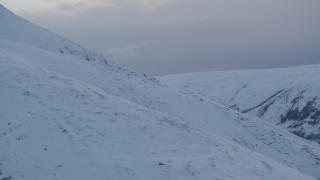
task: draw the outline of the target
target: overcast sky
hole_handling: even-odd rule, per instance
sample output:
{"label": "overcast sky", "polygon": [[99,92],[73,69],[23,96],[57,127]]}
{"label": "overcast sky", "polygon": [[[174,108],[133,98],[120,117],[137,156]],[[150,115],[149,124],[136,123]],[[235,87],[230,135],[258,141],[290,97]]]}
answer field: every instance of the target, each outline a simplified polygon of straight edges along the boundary
{"label": "overcast sky", "polygon": [[37,24],[66,37],[113,60],[132,67],[143,72],[153,75],[157,75],[187,72],[234,69],[284,67],[296,65],[320,63],[320,0],[314,0],[34,0],[30,1],[12,0],[0,0],[2,4],[17,14]]}

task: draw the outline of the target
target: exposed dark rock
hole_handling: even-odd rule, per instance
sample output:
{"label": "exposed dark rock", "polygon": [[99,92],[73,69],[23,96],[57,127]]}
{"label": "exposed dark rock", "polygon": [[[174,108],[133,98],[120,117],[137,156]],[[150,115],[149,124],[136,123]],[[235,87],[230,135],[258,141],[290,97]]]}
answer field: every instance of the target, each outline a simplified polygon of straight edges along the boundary
{"label": "exposed dark rock", "polygon": [[289,128],[297,128],[302,126],[303,124],[303,122],[294,122],[293,124],[289,125],[288,129]]}
{"label": "exposed dark rock", "polygon": [[309,121],[308,124],[311,125],[315,125],[320,123],[320,111],[318,110],[314,113],[315,114],[310,117],[313,121]]}
{"label": "exposed dark rock", "polygon": [[304,137],[305,138],[309,140],[311,140],[320,144],[320,134],[311,134]]}
{"label": "exposed dark rock", "polygon": [[281,115],[281,121],[279,121],[283,124],[290,121],[292,122],[288,127],[289,131],[298,136],[318,143],[320,144],[320,134],[306,134],[303,127],[306,123],[307,124],[311,126],[315,126],[320,124],[320,110],[316,105],[316,100],[319,98],[315,97],[310,101],[308,101],[304,107],[301,110],[297,107],[299,102],[303,97],[303,93],[306,91],[303,91],[295,98],[291,101],[291,107],[285,115]]}
{"label": "exposed dark rock", "polygon": [[267,104],[260,109],[259,108],[258,115],[260,117],[262,117],[264,115],[271,105],[275,103],[275,100],[273,100]]}
{"label": "exposed dark rock", "polygon": [[9,177],[5,177],[0,180],[11,180],[12,178],[12,176],[7,176]]}
{"label": "exposed dark rock", "polygon": [[231,109],[238,111],[240,111],[240,109],[238,105],[236,104],[233,105],[228,107]]}
{"label": "exposed dark rock", "polygon": [[[242,113],[247,113],[253,110],[263,106],[265,104],[278,95],[284,91],[284,90],[284,89],[277,92],[261,103],[253,107],[242,111]],[[269,104],[265,110],[266,111],[271,104],[275,103],[273,102],[272,101],[270,105],[270,102]]]}
{"label": "exposed dark rock", "polygon": [[305,138],[305,132],[299,131],[291,131],[292,133],[300,137]]}
{"label": "exposed dark rock", "polygon": [[291,109],[285,114],[287,115],[281,116],[281,123],[284,123],[288,121],[288,120],[292,120],[299,121],[303,120],[309,117],[316,122],[319,122],[315,124],[317,124],[319,123],[320,111],[315,105],[316,105],[316,103],[314,100],[310,101],[305,105],[301,111],[297,107],[293,109]]}
{"label": "exposed dark rock", "polygon": [[85,54],[85,59],[88,61],[90,61],[89,55]]}

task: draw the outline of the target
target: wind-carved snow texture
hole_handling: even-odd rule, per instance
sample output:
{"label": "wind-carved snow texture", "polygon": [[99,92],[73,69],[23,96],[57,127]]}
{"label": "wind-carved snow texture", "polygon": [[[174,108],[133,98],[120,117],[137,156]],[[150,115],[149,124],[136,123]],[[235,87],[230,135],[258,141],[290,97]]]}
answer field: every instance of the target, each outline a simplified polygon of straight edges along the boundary
{"label": "wind-carved snow texture", "polygon": [[0,90],[0,179],[128,179],[132,180],[155,179],[288,179],[311,179],[320,178],[320,153],[318,145],[303,140],[273,125],[240,113],[196,93],[176,90],[153,78],[119,65],[56,35],[27,22],[0,6]]}

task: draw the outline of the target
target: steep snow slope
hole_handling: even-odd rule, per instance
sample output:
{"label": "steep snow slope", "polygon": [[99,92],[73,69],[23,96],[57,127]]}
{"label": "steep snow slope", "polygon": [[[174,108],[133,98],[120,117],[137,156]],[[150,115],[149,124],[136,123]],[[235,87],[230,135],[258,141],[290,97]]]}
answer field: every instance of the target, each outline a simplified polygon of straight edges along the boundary
{"label": "steep snow slope", "polygon": [[[8,37],[15,34],[8,35],[0,41],[1,85],[1,130],[2,135],[0,139],[1,148],[1,167],[3,176],[15,175],[26,176],[31,179],[39,177],[59,175],[58,179],[74,179],[78,177],[96,179],[114,178],[123,179],[138,179],[156,177],[163,179],[197,179],[232,178],[226,176],[232,176],[238,179],[260,179],[260,170],[266,179],[303,178],[301,174],[280,165],[267,158],[242,148],[238,145],[247,147],[272,159],[315,177],[320,177],[319,167],[320,157],[319,146],[302,140],[272,125],[238,113],[197,94],[178,92],[163,85],[155,79],[114,64],[93,53],[94,59],[89,60],[85,58],[88,51],[68,41],[68,49],[79,53],[60,53],[59,46],[63,47],[66,40],[51,33],[45,34],[43,29],[37,27],[25,32],[44,34],[40,36],[22,36],[26,39],[21,41]],[[27,23],[2,8],[1,15],[13,16],[11,21],[2,20],[11,26],[22,30],[16,33],[23,33]],[[216,153],[218,160],[215,171],[210,169],[213,162],[206,160]],[[51,47],[38,46],[35,38]],[[5,34],[8,30],[0,28],[0,34]],[[46,155],[52,147],[52,154]],[[262,166],[259,162],[268,162]],[[227,157],[218,152],[225,152]],[[51,45],[52,40],[57,45]],[[268,173],[263,172],[268,168]],[[232,155],[227,155],[231,151]]]}
{"label": "steep snow slope", "polygon": [[1,28],[0,39],[7,40],[23,44],[34,47],[36,47],[50,51],[57,52],[63,54],[75,56],[79,58],[84,59],[88,61],[92,61],[97,60],[106,62],[102,56],[100,56],[73,43],[60,36],[57,35],[35,25],[19,17],[14,15],[9,11],[0,5],[0,14]]}
{"label": "steep snow slope", "polygon": [[[225,178],[248,179],[258,179],[262,178],[271,179],[312,179],[312,178],[269,159],[213,135],[194,128],[175,117],[140,106],[124,99],[105,92],[98,87],[70,78],[49,70],[24,57],[16,56],[0,49],[1,66],[0,71],[1,83],[1,134],[0,138],[1,148],[1,171],[4,177],[13,177],[13,179],[149,179],[221,179]],[[25,50],[32,52],[30,48]]]}
{"label": "steep snow slope", "polygon": [[179,94],[155,83],[147,81],[134,76],[128,77],[119,72],[114,72],[94,62],[82,61],[78,59],[26,46],[6,41],[0,41],[1,46],[4,54],[7,53],[9,57],[14,56],[29,60],[31,63],[36,64],[53,72],[72,78],[99,88],[104,92],[120,98],[129,100],[133,103],[142,105],[146,108],[157,110],[173,116],[179,117],[194,126],[213,133],[237,143],[259,153],[265,154],[275,160],[319,178],[319,168],[320,156],[319,147],[304,141],[289,133],[272,125],[253,118],[242,115],[228,108],[215,103],[196,94]]}
{"label": "steep snow slope", "polygon": [[297,67],[279,69],[240,71],[212,72],[205,73],[185,74],[162,77],[161,79],[172,85],[184,90],[194,92],[224,104],[236,110],[256,116],[274,124],[276,124],[287,129],[298,136],[320,143],[320,100],[319,96],[320,84],[320,65],[310,65]]}
{"label": "steep snow slope", "polygon": [[1,52],[1,111],[1,134],[0,138],[1,150],[1,167],[2,177],[12,176],[13,179],[149,179],[224,179],[232,178],[241,179],[290,179],[294,178],[303,179],[313,179],[301,173],[225,140],[192,127],[175,117],[151,110],[105,92],[99,88],[67,77],[49,70],[27,59],[14,56]]}

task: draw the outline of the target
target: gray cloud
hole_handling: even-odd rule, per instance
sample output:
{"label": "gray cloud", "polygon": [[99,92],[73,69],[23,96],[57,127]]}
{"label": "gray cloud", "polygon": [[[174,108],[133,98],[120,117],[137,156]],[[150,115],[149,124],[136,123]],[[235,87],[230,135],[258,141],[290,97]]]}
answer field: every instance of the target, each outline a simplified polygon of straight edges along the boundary
{"label": "gray cloud", "polygon": [[[122,63],[147,73],[154,74],[160,74],[227,69],[256,68],[282,67],[303,64],[320,63],[320,23],[319,19],[320,15],[320,1],[310,0],[258,0],[201,0],[197,1],[191,0],[94,0],[88,5],[89,1],[77,1],[77,5],[71,3],[76,1],[63,1],[68,3],[60,3],[54,11],[47,10],[39,16],[39,12],[35,13],[21,14],[28,19],[53,31],[63,35],[103,55],[108,49],[107,55]],[[138,44],[143,41],[147,46],[141,47],[129,44]],[[67,16],[65,12],[70,12]]]}
{"label": "gray cloud", "polygon": [[131,44],[125,47],[117,48],[119,47],[113,48],[112,48],[108,50],[104,53],[105,55],[106,56],[112,59],[117,60],[121,59],[121,60],[133,58],[141,58],[141,56],[137,51],[142,48],[146,46],[148,44],[144,43],[140,43],[138,44]]}
{"label": "gray cloud", "polygon": [[98,0],[87,0],[69,1],[61,0],[57,0],[52,3],[49,10],[46,11],[54,11],[59,13],[63,13],[65,15],[77,15],[77,13],[83,11],[94,8],[99,7],[110,8],[115,6],[117,5],[113,3],[108,1]]}

